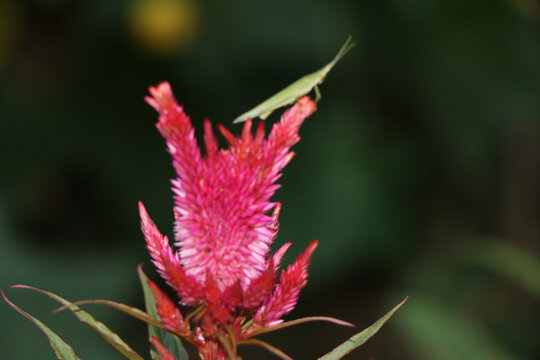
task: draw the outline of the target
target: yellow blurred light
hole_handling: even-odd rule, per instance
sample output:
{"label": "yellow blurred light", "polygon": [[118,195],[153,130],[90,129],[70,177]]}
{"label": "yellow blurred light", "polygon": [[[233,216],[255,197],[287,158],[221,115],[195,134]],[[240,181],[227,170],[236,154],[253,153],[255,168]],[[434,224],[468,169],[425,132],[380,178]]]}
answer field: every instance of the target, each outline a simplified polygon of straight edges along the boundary
{"label": "yellow blurred light", "polygon": [[129,22],[131,35],[136,45],[146,51],[154,55],[164,56],[186,48],[192,43],[198,31],[199,19],[199,13],[198,8],[194,1],[190,0],[134,0],[129,13]]}
{"label": "yellow blurred light", "polygon": [[1,74],[11,55],[13,55],[14,46],[20,30],[22,27],[22,13],[17,2],[13,0],[2,0],[0,3],[0,74]]}

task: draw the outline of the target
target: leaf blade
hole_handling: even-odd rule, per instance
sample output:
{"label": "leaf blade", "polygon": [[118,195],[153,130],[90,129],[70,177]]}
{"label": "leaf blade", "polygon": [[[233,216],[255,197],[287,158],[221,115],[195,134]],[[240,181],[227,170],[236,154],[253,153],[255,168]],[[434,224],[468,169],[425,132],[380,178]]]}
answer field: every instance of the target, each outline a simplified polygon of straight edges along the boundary
{"label": "leaf blade", "polygon": [[65,299],[53,293],[40,289],[24,285],[15,285],[14,288],[22,288],[32,290],[43,294],[57,301],[65,306],[82,322],[88,325],[125,357],[131,360],[145,360],[126,344],[117,334],[113,332],[103,323],[94,319],[90,314],[84,311],[77,306]]}
{"label": "leaf blade", "polygon": [[[90,304],[97,304],[104,305],[125,313],[150,325],[157,326],[155,327],[163,328],[163,324],[158,320],[139,309],[128,305],[109,300],[95,299],[91,299],[89,300],[84,300],[73,302],[72,304],[77,306],[81,305]],[[69,308],[66,306],[62,307],[53,311],[56,313],[64,310]]]}
{"label": "leaf blade", "polygon": [[[156,338],[179,360],[188,360],[188,355],[180,339],[176,336],[162,329],[149,325],[148,327],[149,331],[149,335]],[[154,298],[152,293],[148,285],[148,279],[142,270],[142,266],[138,266],[138,274],[140,279],[144,294],[147,313],[152,317],[160,321],[161,321],[158,315]],[[159,360],[160,358],[158,353],[152,348],[151,355],[153,360]]]}
{"label": "leaf blade", "polygon": [[517,284],[537,298],[540,298],[540,259],[534,253],[511,242],[495,239],[474,239],[464,253],[462,260],[469,264],[487,269],[503,276],[509,279]]}
{"label": "leaf blade", "polygon": [[23,310],[10,301],[5,295],[3,291],[0,290],[0,292],[5,301],[15,310],[28,319],[37,326],[42,333],[46,336],[53,350],[57,356],[61,360],[81,360],[75,353],[71,346],[61,339],[58,335],[39,320],[33,316]]}
{"label": "leaf blade", "polygon": [[400,332],[411,348],[421,350],[416,353],[418,359],[432,359],[443,360],[466,359],[515,360],[521,358],[508,349],[493,332],[493,328],[489,327],[452,304],[447,304],[444,300],[424,294],[418,293],[413,295],[415,300],[408,306],[406,311],[395,322],[395,327]]}
{"label": "leaf blade", "polygon": [[358,333],[343,343],[327,354],[317,360],[335,360],[340,359],[358,347],[362,345],[380,330],[380,329],[389,318],[407,301],[408,297],[401,302],[393,308],[382,317],[370,326],[359,333]]}

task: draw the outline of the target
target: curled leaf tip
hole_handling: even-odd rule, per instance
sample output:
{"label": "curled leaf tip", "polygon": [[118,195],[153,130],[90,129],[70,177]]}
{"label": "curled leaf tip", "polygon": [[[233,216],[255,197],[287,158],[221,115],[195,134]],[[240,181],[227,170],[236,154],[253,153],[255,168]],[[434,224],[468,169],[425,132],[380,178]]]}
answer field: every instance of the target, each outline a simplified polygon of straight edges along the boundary
{"label": "curled leaf tip", "polygon": [[400,306],[401,306],[408,300],[409,296],[406,296],[402,302],[397,305]]}

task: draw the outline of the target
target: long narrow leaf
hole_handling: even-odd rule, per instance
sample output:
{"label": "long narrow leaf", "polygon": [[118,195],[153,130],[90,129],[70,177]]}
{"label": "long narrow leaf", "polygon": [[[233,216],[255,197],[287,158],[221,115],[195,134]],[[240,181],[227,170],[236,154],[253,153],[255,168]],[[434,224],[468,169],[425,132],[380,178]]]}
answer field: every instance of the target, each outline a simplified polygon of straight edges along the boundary
{"label": "long narrow leaf", "polygon": [[[159,328],[163,328],[165,326],[159,320],[151,316],[139,309],[131,306],[113,301],[108,300],[96,299],[91,299],[89,300],[83,300],[74,302],[71,304],[78,306],[88,304],[97,304],[104,305],[125,313],[150,325],[155,326]],[[53,312],[56,313],[68,309],[68,306],[62,306]]]}
{"label": "long narrow leaf", "polygon": [[24,316],[37,326],[41,331],[47,338],[52,348],[57,356],[61,360],[81,360],[75,353],[71,346],[64,342],[58,335],[45,325],[41,321],[29,314],[24,311],[13,303],[5,296],[4,292],[0,290],[0,292],[5,301],[15,310]]}
{"label": "long narrow leaf", "polygon": [[320,321],[324,321],[332,323],[343,326],[354,327],[354,324],[338,319],[332,317],[320,316],[314,316],[310,317],[306,317],[285,322],[281,323],[278,325],[272,327],[264,328],[253,331],[250,335],[252,337],[282,329],[288,327],[308,322]]}
{"label": "long narrow leaf", "polygon": [[63,298],[50,292],[45,291],[37,288],[23,285],[17,285],[12,287],[28,289],[39,292],[50,297],[51,298],[68,307],[79,320],[87,324],[123,355],[130,360],[143,360],[143,358],[130,348],[117,334],[113,332],[104,324],[96,320],[88,313],[82,310],[77,306]]}
{"label": "long narrow leaf", "polygon": [[461,311],[455,306],[448,306],[443,300],[420,294],[414,294],[414,300],[407,307],[407,311],[394,321],[397,328],[413,350],[413,357],[422,360],[429,360],[433,359],[442,360],[466,359],[513,360],[521,359],[525,357],[514,354],[508,349],[508,345],[501,341],[493,329],[479,322],[475,317]]}
{"label": "long narrow leaf", "polygon": [[[175,335],[154,326],[149,325],[149,335],[156,338],[179,360],[188,360],[188,355],[180,339]],[[144,294],[147,313],[152,317],[160,321],[157,311],[154,297],[148,285],[148,279],[142,270],[142,266],[138,266],[138,272]],[[156,360],[160,360],[159,354],[152,348],[151,353],[152,359]]]}
{"label": "long narrow leaf", "polygon": [[540,260],[533,252],[521,247],[509,241],[504,241],[493,239],[488,239],[484,240],[475,238],[471,243],[470,247],[464,253],[463,259],[468,263],[473,265],[480,266],[497,273],[513,281],[527,291],[538,298],[540,298]]}
{"label": "long narrow leaf", "polygon": [[293,360],[292,358],[279,349],[261,340],[257,339],[249,339],[245,340],[238,341],[238,345],[255,345],[259,346],[276,355],[282,359],[285,360]]}
{"label": "long narrow leaf", "polygon": [[329,353],[318,359],[321,360],[331,360],[342,359],[346,355],[358,347],[362,345],[369,339],[379,331],[379,330],[390,317],[407,301],[408,297],[405,299],[372,325],[361,332],[355,335]]}

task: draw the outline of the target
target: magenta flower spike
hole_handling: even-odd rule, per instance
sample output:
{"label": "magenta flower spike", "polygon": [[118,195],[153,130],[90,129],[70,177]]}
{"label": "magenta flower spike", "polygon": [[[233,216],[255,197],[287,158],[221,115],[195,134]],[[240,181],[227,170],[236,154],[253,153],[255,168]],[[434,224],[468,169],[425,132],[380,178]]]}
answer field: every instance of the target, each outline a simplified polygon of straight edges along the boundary
{"label": "magenta flower spike", "polygon": [[[205,157],[200,152],[190,120],[174,97],[169,84],[164,82],[155,87],[150,87],[150,96],[145,100],[159,112],[158,129],[165,139],[177,176],[173,181],[175,225],[175,250],[171,247],[167,238],[161,234],[147,213],[143,204],[139,203],[143,231],[151,257],[160,274],[176,291],[185,306],[200,306],[192,316],[188,315],[185,320],[169,299],[152,283],[152,289],[158,302],[159,314],[168,330],[186,338],[196,345],[203,359],[223,359],[232,357],[230,345],[247,338],[256,331],[280,324],[282,317],[293,309],[298,299],[300,290],[307,282],[307,270],[310,258],[317,245],[316,240],[282,273],[276,285],[277,272],[282,258],[291,244],[287,243],[274,254],[270,255],[270,247],[277,234],[280,205],[270,199],[279,186],[277,182],[283,169],[295,154],[289,149],[299,141],[298,131],[304,120],[316,110],[316,104],[305,95],[283,114],[280,121],[273,126],[269,136],[265,139],[264,123],[260,122],[253,135],[251,119],[246,120],[240,137],[236,137],[220,125],[219,130],[229,144],[229,149],[219,149],[210,121],[204,120]],[[189,320],[199,321],[193,332],[189,328]]]}
{"label": "magenta flower spike", "polygon": [[[150,95],[144,99],[160,114],[156,126],[165,139],[168,151],[172,157],[176,175],[172,181],[174,196],[174,247],[158,229],[140,201],[139,206],[142,231],[153,262],[162,278],[174,289],[180,301],[172,299],[144,274],[140,265],[138,271],[143,287],[147,312],[115,301],[95,299],[72,302],[50,292],[24,285],[12,286],[38,291],[63,305],[54,312],[68,309],[80,320],[88,325],[123,355],[131,359],[143,359],[134,350],[104,324],[78,306],[88,304],[102,304],[126,313],[148,324],[152,360],[184,360],[188,356],[179,338],[195,346],[202,360],[242,360],[237,351],[238,345],[258,345],[284,360],[293,360],[286,353],[255,337],[275,330],[312,321],[324,321],[344,326],[355,327],[351,323],[328,316],[311,316],[284,322],[283,317],[292,311],[297,303],[301,289],[306,285],[310,260],[318,244],[315,239],[278,277],[283,256],[292,244],[286,243],[274,253],[269,252],[277,234],[281,204],[271,199],[277,189],[282,170],[294,156],[291,147],[299,141],[299,129],[306,118],[316,111],[316,103],[306,96],[297,97],[312,90],[341,57],[353,46],[349,38],[335,59],[317,72],[305,76],[236,120],[243,121],[249,113],[263,118],[278,108],[294,103],[273,126],[267,138],[262,120],[252,132],[252,119],[247,119],[238,138],[221,125],[217,128],[230,145],[220,150],[209,120],[204,121],[204,155],[199,148],[190,119],[176,100],[167,81],[149,89]],[[407,298],[370,326],[319,359],[340,359],[375,335],[384,323],[406,302]],[[0,294],[11,307],[31,321],[45,334],[59,360],[78,359],[73,349],[46,325],[11,302],[0,288]],[[187,313],[183,314],[179,305],[188,307]]]}

